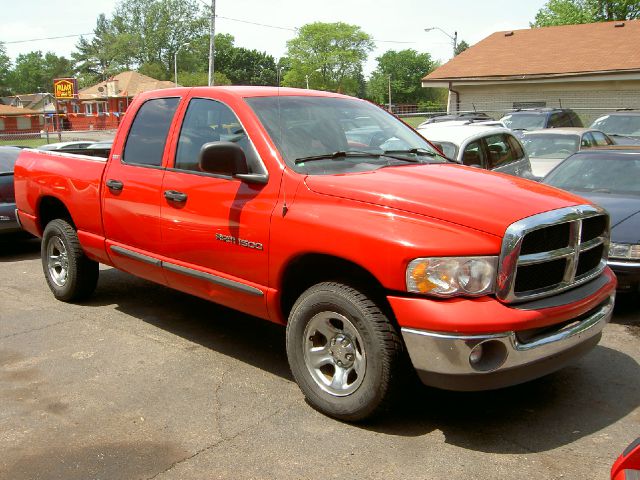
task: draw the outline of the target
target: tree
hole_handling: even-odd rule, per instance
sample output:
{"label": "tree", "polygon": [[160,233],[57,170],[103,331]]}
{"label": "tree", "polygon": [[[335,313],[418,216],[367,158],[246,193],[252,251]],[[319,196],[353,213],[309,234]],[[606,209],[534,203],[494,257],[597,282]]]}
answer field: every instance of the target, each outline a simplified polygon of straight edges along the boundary
{"label": "tree", "polygon": [[360,90],[362,66],[366,59],[369,52],[373,50],[374,44],[371,36],[362,31],[360,27],[340,22],[334,23],[315,22],[304,26],[299,29],[298,34],[295,38],[287,42],[287,56],[289,68],[284,74],[283,85],[304,87],[308,77],[309,87],[317,89],[335,91],[354,95]]}
{"label": "tree", "polygon": [[6,50],[3,43],[0,42],[0,95],[4,95],[9,94],[10,90],[9,81],[9,77],[11,69],[11,61],[9,57],[6,53]]}
{"label": "tree", "polygon": [[469,48],[470,48],[470,46],[466,41],[462,40],[456,45],[456,47],[454,51],[454,56],[458,55]]}
{"label": "tree", "polygon": [[399,51],[390,50],[375,59],[378,63],[376,70],[371,74],[367,90],[367,97],[378,104],[388,103],[389,75],[390,77],[393,103],[400,103],[415,104],[435,99],[433,89],[426,89],[421,86],[421,79],[433,70],[437,65],[428,53],[419,53],[412,49]]}
{"label": "tree", "polygon": [[546,4],[539,10],[531,27],[541,27],[561,25],[590,23],[606,21],[635,19],[640,18],[640,0],[548,0]]}
{"label": "tree", "polygon": [[26,54],[21,54],[17,57],[14,68],[9,75],[9,85],[14,93],[19,94],[34,93],[40,91],[46,92],[52,90],[53,86],[53,80],[56,78],[72,76],[73,72],[72,63],[64,57],[59,57],[52,52],[48,52],[43,56],[42,51],[33,51]]}

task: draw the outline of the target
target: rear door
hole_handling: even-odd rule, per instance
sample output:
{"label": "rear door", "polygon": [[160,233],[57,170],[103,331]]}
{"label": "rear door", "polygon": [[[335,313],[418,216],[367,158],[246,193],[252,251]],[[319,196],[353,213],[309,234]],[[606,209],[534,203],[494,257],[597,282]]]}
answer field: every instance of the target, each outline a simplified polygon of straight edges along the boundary
{"label": "rear door", "polygon": [[176,97],[150,99],[143,103],[136,112],[128,113],[135,115],[124,145],[114,145],[112,157],[103,176],[103,220],[108,252],[114,265],[123,270],[159,283],[166,283],[158,256],[162,250],[160,219],[160,211],[162,198],[162,182],[165,172],[165,146],[180,99]]}

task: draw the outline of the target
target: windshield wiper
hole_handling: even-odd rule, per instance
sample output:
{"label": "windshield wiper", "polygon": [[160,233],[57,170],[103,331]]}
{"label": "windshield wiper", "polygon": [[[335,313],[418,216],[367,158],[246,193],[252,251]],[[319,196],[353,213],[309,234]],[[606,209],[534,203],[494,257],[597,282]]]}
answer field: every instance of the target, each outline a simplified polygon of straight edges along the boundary
{"label": "windshield wiper", "polygon": [[460,163],[447,157],[442,154],[435,152],[430,151],[422,148],[411,148],[413,149],[401,150],[388,150],[384,151],[384,156],[390,156],[395,159],[418,162],[418,160],[401,157],[394,156],[392,155],[405,154],[414,154],[418,156],[428,156],[433,158],[437,157],[441,157],[450,162]]}
{"label": "windshield wiper", "polygon": [[363,157],[378,158],[383,155],[376,153],[365,152],[357,151],[337,151],[330,153],[298,158],[294,160],[295,165],[311,161],[320,160],[334,159],[352,157]]}

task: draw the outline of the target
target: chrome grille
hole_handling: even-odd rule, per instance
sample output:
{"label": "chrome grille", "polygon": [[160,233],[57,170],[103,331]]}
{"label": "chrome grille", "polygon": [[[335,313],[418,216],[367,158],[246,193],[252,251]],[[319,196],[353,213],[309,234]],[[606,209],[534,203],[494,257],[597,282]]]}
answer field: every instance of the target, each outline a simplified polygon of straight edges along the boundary
{"label": "chrome grille", "polygon": [[500,300],[511,303],[549,296],[586,282],[598,276],[606,266],[609,238],[609,217],[602,208],[589,205],[582,205],[547,212],[524,219],[513,224],[506,231],[502,246],[497,284],[497,295]]}

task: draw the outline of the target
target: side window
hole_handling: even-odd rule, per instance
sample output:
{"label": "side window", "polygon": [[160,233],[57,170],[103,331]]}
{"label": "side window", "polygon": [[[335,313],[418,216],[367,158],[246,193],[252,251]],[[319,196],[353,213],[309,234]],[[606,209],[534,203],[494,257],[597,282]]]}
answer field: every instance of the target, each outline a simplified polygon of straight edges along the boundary
{"label": "side window", "polygon": [[590,133],[594,136],[593,137],[595,142],[595,145],[599,146],[603,146],[612,145],[613,141],[603,133],[598,131],[595,131]]}
{"label": "side window", "polygon": [[581,143],[581,147],[586,148],[591,147],[595,145],[595,141],[591,133],[587,132],[582,136]]}
{"label": "side window", "polygon": [[481,143],[480,141],[476,141],[470,143],[465,147],[462,158],[463,165],[475,165],[484,167],[486,163],[485,161]]}
{"label": "side window", "polygon": [[572,111],[567,113],[569,114],[571,121],[571,125],[577,127],[583,127],[583,123],[580,118],[575,112]]}
{"label": "side window", "polygon": [[215,100],[195,98],[191,100],[185,115],[179,137],[174,167],[181,170],[200,171],[199,164],[199,155],[203,145],[210,142],[222,141],[237,143],[244,151],[250,171],[255,173],[259,168],[260,163],[257,155],[238,119],[232,110],[227,106]]}
{"label": "side window", "polygon": [[559,127],[566,126],[566,116],[562,113],[554,113],[550,116],[548,124],[548,128],[555,128]]}
{"label": "side window", "polygon": [[148,100],[140,107],[130,128],[123,153],[122,162],[129,164],[152,166],[161,166],[166,141],[173,117],[179,102],[179,98],[161,98]]}
{"label": "side window", "polygon": [[507,135],[507,138],[509,142],[514,153],[514,159],[518,160],[524,157],[525,155],[523,148],[521,144],[515,137],[511,135]]}
{"label": "side window", "polygon": [[486,137],[485,140],[487,147],[488,157],[487,168],[492,169],[502,166],[515,160],[514,153],[508,140],[507,134],[497,134]]}

